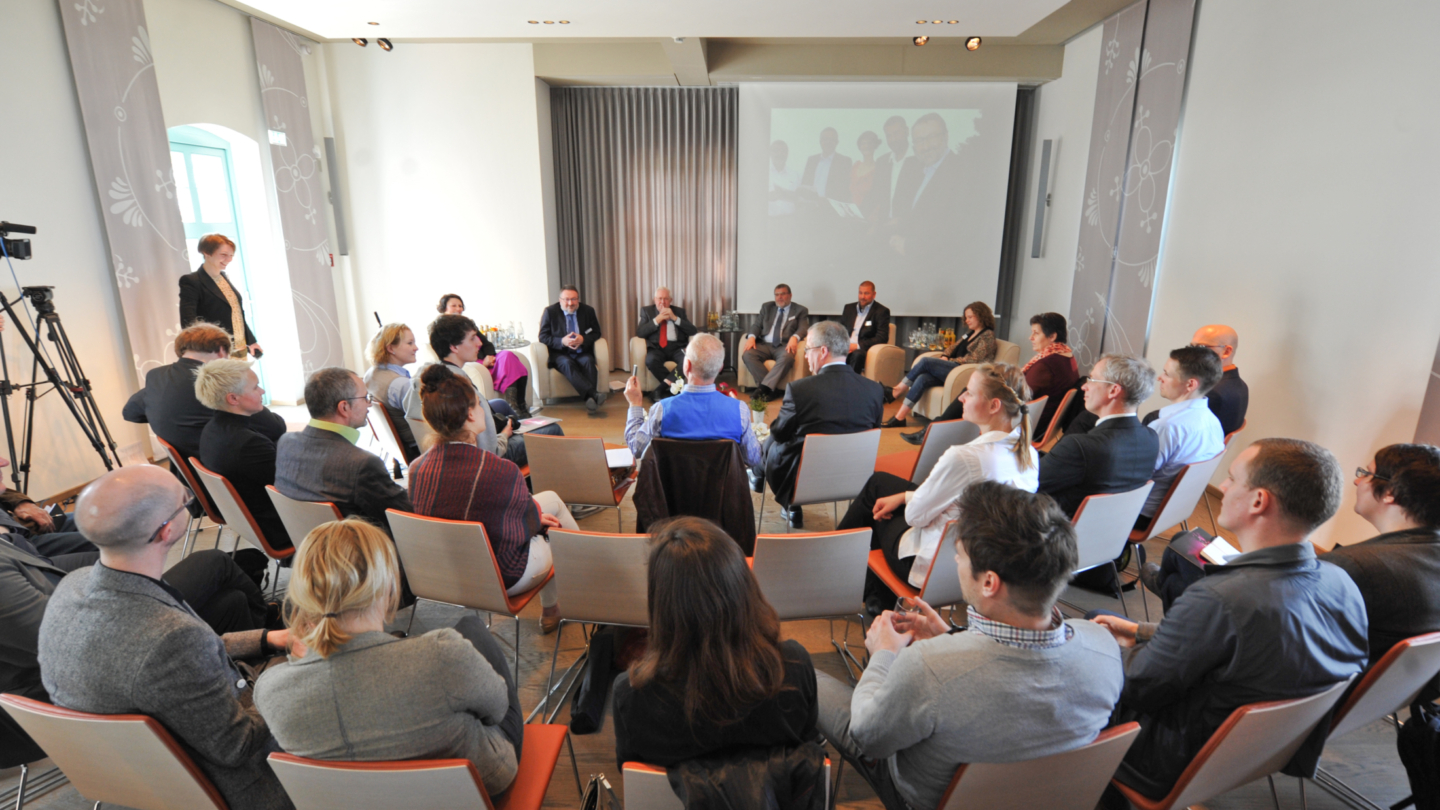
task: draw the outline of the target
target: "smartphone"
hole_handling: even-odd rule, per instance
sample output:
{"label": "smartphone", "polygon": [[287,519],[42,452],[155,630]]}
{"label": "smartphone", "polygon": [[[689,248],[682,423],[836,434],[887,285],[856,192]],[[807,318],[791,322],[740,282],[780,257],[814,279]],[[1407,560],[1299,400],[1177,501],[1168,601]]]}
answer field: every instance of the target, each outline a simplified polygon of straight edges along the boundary
{"label": "smartphone", "polygon": [[632,365],[632,376],[638,379],[639,373],[639,368],[638,364]]}

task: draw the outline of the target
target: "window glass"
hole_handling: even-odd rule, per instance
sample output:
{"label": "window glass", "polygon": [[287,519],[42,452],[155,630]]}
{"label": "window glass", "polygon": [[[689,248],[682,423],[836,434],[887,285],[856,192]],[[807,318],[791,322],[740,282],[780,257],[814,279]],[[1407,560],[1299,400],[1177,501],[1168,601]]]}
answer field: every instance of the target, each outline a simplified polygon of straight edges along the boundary
{"label": "window glass", "polygon": [[172,170],[174,175],[175,191],[183,222],[188,224],[195,222],[195,212],[187,168],[184,154],[177,151],[171,151]]}

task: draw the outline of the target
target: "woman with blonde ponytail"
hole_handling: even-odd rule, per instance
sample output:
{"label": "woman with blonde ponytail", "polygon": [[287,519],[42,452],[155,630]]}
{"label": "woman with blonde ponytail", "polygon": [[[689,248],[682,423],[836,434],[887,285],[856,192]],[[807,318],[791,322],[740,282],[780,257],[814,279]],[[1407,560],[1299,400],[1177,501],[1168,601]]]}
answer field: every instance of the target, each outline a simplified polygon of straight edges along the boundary
{"label": "woman with blonde ponytail", "polygon": [[[1038,462],[1031,445],[1027,413],[1030,390],[1021,371],[1010,363],[990,363],[976,368],[959,400],[963,403],[963,419],[980,427],[980,436],[967,444],[951,447],[943,454],[921,486],[888,473],[874,473],[837,528],[873,528],[872,549],[881,549],[893,573],[917,587],[923,586],[947,523],[959,516],[958,498],[973,483],[986,480],[1000,482],[1034,493],[1038,485]],[[867,609],[876,614],[893,606],[894,596],[878,577],[869,574],[866,592]]]}
{"label": "woman with blonde ponytail", "polygon": [[358,761],[463,758],[473,762],[492,798],[507,790],[516,775],[524,729],[518,694],[500,646],[481,621],[469,613],[452,629],[436,629],[421,636],[401,639],[384,632],[398,605],[400,572],[394,544],[382,531],[364,520],[353,518],[321,524],[305,538],[295,556],[285,604],[293,648],[287,661],[266,671],[255,684],[254,701],[278,743],[287,752],[316,759]]}

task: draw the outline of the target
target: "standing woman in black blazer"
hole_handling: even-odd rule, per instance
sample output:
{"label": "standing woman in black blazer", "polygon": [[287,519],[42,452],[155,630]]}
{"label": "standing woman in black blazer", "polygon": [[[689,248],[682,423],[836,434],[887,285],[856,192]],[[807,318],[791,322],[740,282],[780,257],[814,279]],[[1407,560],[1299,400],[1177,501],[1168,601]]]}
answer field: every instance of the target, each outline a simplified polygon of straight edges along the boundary
{"label": "standing woman in black blazer", "polygon": [[245,320],[240,295],[223,271],[235,256],[236,244],[222,233],[205,234],[199,241],[198,248],[205,258],[199,270],[179,278],[181,327],[185,328],[200,320],[216,324],[232,336],[232,356],[254,355],[257,359],[264,353]]}

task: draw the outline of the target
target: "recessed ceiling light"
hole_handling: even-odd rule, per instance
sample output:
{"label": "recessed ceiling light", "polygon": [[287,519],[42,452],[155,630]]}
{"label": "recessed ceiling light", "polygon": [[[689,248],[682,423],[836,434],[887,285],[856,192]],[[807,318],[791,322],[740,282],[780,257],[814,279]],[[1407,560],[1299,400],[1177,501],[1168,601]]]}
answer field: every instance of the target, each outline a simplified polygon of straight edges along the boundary
{"label": "recessed ceiling light", "polygon": [[926,24],[929,22],[926,20],[921,19],[923,20],[918,20],[917,19],[916,24]]}
{"label": "recessed ceiling light", "polygon": [[933,20],[932,23],[938,25],[938,24],[942,24],[943,20]]}
{"label": "recessed ceiling light", "polygon": [[352,42],[362,47],[368,46],[368,41],[366,38],[356,37],[357,38],[352,38]]}
{"label": "recessed ceiling light", "polygon": [[571,22],[567,20],[561,20],[560,19],[559,24],[563,24],[567,25]]}
{"label": "recessed ceiling light", "polygon": [[385,38],[380,38],[376,40],[378,46],[387,52],[393,50],[393,45],[389,39]]}
{"label": "recessed ceiling light", "polygon": [[913,38],[913,42],[915,46],[921,46],[925,45],[928,41],[930,37],[922,35]]}
{"label": "recessed ceiling light", "polygon": [[366,24],[373,26],[377,26],[381,23],[372,21],[373,22],[369,22]]}
{"label": "recessed ceiling light", "polygon": [[966,39],[965,44],[966,50],[975,51],[981,47],[982,41],[981,37],[975,36]]}
{"label": "recessed ceiling light", "polygon": [[545,24],[554,24],[554,21],[549,20],[545,20],[544,23]]}
{"label": "recessed ceiling light", "polygon": [[958,24],[959,20],[949,20],[948,19],[947,24],[952,24],[950,25]]}
{"label": "recessed ceiling light", "polygon": [[533,24],[531,25],[539,24],[539,20],[527,20],[528,24]]}

